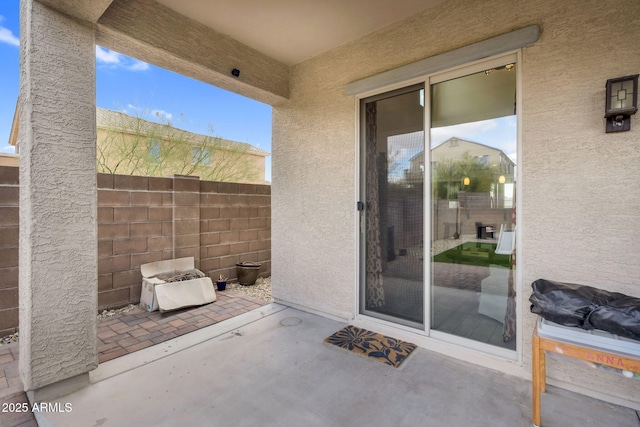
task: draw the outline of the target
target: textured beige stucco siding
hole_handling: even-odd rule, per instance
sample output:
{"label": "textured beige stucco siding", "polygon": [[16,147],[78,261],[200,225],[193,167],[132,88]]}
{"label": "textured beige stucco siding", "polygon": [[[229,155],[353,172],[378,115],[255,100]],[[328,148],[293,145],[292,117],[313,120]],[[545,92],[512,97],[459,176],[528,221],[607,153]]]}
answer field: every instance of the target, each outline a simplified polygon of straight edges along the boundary
{"label": "textured beige stucco siding", "polygon": [[[21,6],[21,50],[20,139],[21,154],[20,175],[20,236],[19,273],[20,373],[25,389],[32,390],[86,373],[97,367],[97,253],[96,236],[97,220],[95,147],[96,129],[95,104],[95,61],[94,30],[33,1],[22,1]],[[54,79],[50,71],[56,70]]]}
{"label": "textured beige stucco siding", "polygon": [[[530,369],[530,339],[535,317],[529,313],[530,282],[539,278],[575,282],[640,296],[640,225],[640,187],[636,184],[640,159],[640,114],[632,118],[632,131],[618,134],[604,134],[604,86],[607,79],[640,72],[640,3],[634,0],[614,1],[491,0],[482,2],[454,0],[293,67],[291,73],[290,100],[273,108],[273,186],[272,197],[273,291],[276,298],[336,316],[350,318],[356,314],[356,219],[355,210],[357,179],[356,98],[343,95],[347,83],[536,23],[542,31],[538,42],[522,50],[521,74],[522,90],[522,148],[517,162],[522,174],[518,219],[522,240],[518,258],[522,269],[522,289],[517,300],[524,314],[522,341],[523,351],[522,375],[527,376]],[[637,384],[612,374],[566,362],[549,362],[549,375],[586,392],[599,391],[640,404]]]}
{"label": "textured beige stucco siding", "polygon": [[[351,318],[353,313],[355,266],[354,214],[355,210],[354,177],[354,161],[356,153],[354,124],[354,100],[343,96],[343,86],[335,84],[330,77],[333,63],[329,61],[316,67],[299,66],[292,76],[292,87],[295,92],[290,103],[281,108],[274,108],[272,168],[273,185],[278,187],[277,193],[272,193],[272,208],[279,218],[271,223],[277,226],[278,244],[272,244],[272,249],[278,258],[278,268],[282,281],[273,291],[290,302],[344,318]],[[328,76],[323,81],[316,80],[321,75]]]}
{"label": "textured beige stucco siding", "polygon": [[[527,313],[524,324],[524,357],[528,369],[530,360],[530,335],[535,317],[527,312],[531,281],[541,278],[584,284],[640,297],[640,226],[640,188],[634,185],[640,160],[640,115],[632,118],[632,131],[606,135],[603,117],[606,79],[640,73],[640,3],[636,1],[612,2],[589,1],[549,4],[547,16],[539,19],[544,25],[541,41],[525,51],[522,82],[523,102],[523,145],[521,166],[523,170],[521,227],[522,235],[523,288],[521,303]],[[578,389],[587,388],[639,403],[638,383],[603,371],[569,363],[552,363],[547,367],[550,376],[575,385]]]}

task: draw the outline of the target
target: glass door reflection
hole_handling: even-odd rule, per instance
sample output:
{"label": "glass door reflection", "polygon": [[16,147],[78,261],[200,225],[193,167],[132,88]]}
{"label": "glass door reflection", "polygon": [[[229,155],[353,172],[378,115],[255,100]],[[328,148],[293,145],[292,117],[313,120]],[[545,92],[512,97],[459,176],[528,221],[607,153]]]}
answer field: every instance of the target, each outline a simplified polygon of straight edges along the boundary
{"label": "glass door reflection", "polygon": [[515,187],[517,150],[516,85],[516,63],[510,63],[431,84],[431,148],[430,159],[432,207],[431,262],[431,330],[515,351],[515,225]]}

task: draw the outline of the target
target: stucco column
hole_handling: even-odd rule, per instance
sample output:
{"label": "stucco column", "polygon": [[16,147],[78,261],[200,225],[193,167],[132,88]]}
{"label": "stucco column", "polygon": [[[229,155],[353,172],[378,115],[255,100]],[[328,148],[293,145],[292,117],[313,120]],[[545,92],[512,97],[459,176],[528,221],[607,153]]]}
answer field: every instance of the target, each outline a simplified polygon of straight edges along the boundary
{"label": "stucco column", "polygon": [[95,28],[54,11],[33,0],[21,0],[21,68],[19,141],[21,149],[20,182],[19,322],[20,332],[20,376],[31,401],[45,401],[88,384],[88,372],[97,367],[97,243],[95,73]]}

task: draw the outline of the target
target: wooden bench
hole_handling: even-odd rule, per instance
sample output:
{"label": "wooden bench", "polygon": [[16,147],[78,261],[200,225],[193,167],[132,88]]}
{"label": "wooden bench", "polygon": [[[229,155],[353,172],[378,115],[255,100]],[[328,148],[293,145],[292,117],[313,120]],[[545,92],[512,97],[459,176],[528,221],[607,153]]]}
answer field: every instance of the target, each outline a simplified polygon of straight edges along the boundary
{"label": "wooden bench", "polygon": [[[538,321],[533,331],[532,346],[532,417],[534,426],[541,426],[541,393],[546,391],[546,362],[545,351],[557,353],[565,356],[636,373],[640,373],[640,341],[637,342],[637,348],[630,352],[620,351],[620,346],[614,344],[621,342],[617,339],[600,336],[596,343],[582,344],[579,335],[589,333],[579,328],[563,328],[573,330],[559,337],[540,336],[539,329],[542,324]],[[613,351],[609,348],[608,343],[617,350]],[[572,332],[576,340],[571,339]]]}

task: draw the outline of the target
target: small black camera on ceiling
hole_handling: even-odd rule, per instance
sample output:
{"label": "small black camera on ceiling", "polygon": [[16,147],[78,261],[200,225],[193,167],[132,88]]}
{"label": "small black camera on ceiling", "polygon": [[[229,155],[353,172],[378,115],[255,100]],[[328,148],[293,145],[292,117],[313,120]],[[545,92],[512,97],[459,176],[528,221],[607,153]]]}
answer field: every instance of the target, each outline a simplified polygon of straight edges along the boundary
{"label": "small black camera on ceiling", "polygon": [[239,77],[240,74],[240,70],[235,68],[231,71],[231,74],[235,77]]}

